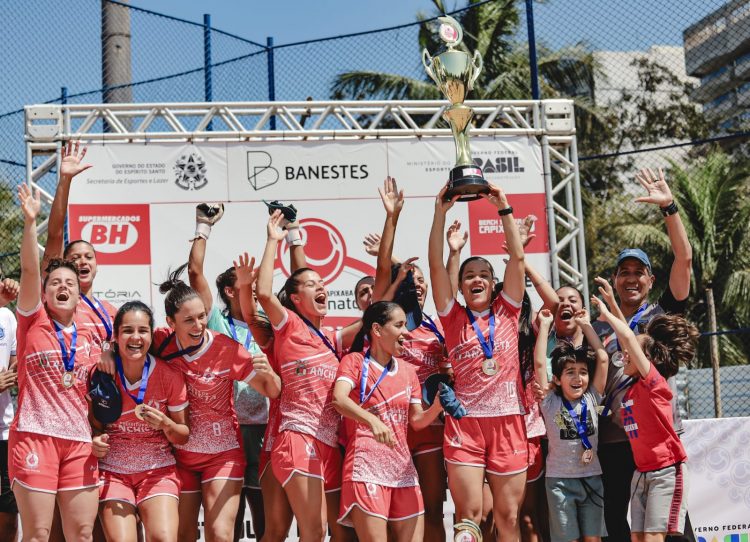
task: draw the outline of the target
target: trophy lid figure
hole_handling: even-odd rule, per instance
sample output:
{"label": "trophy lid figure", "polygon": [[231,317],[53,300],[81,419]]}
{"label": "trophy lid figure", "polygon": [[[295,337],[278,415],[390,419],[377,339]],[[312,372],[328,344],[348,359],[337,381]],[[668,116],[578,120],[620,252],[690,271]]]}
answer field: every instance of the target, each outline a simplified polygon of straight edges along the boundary
{"label": "trophy lid figure", "polygon": [[456,163],[450,174],[446,196],[448,200],[459,194],[459,201],[469,201],[478,199],[480,193],[489,193],[489,185],[483,177],[481,168],[474,165],[471,156],[468,131],[474,110],[464,104],[467,94],[473,87],[482,70],[483,64],[481,54],[476,50],[473,55],[455,48],[462,42],[463,32],[459,23],[453,17],[445,16],[437,19],[441,22],[438,34],[447,47],[433,58],[425,48],[422,53],[422,59],[426,72],[451,103],[444,113],[443,118],[450,124],[456,147]]}

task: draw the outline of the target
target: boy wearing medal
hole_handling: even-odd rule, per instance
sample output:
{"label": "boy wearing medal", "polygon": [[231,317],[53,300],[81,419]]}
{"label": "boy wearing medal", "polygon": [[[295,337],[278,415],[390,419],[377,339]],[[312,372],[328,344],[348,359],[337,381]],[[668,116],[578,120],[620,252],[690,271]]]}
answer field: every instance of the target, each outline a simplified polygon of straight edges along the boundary
{"label": "boy wearing medal", "polygon": [[[560,344],[552,352],[553,381],[556,387],[554,393],[549,390],[546,364],[547,338],[554,319],[552,312],[544,308],[539,314],[539,329],[535,349],[535,377],[546,395],[541,403],[541,411],[545,422],[549,444],[545,481],[549,512],[550,535],[553,542],[569,542],[573,540],[596,542],[606,535],[603,512],[603,489],[600,464],[596,453],[598,424],[597,406],[601,401],[606,382],[608,357],[601,342],[592,327],[586,309],[579,309],[573,316],[589,344],[576,347],[567,343]],[[600,305],[598,298],[591,298],[594,305]]]}

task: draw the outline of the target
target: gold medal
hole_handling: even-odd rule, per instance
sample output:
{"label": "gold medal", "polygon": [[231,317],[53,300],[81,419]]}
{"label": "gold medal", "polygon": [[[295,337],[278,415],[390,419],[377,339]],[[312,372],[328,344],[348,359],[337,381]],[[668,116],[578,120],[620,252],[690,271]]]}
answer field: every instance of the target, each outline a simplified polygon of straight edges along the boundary
{"label": "gold medal", "polygon": [[110,343],[106,341],[103,341],[101,347],[102,352],[105,352],[109,350],[110,348]]}
{"label": "gold medal", "polygon": [[591,449],[585,449],[583,453],[581,458],[581,462],[585,465],[587,465],[591,463],[593,459],[593,450]]}
{"label": "gold medal", "polygon": [[144,404],[139,404],[135,407],[134,412],[135,416],[140,420],[144,421],[144,414],[146,410],[146,409]]}
{"label": "gold medal", "polygon": [[66,388],[70,388],[74,386],[76,382],[75,374],[71,371],[65,371],[62,376],[62,385]]}
{"label": "gold medal", "polygon": [[482,370],[486,375],[491,376],[495,375],[498,371],[498,367],[496,361],[491,358],[486,358],[482,364]]}

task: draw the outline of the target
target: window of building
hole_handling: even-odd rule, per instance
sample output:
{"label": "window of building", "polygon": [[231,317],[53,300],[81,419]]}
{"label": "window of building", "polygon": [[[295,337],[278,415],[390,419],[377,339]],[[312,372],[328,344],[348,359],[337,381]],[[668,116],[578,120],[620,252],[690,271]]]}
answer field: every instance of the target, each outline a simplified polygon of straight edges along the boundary
{"label": "window of building", "polygon": [[728,71],[728,66],[722,66],[712,72],[701,78],[701,85],[704,85],[715,79],[719,77]]}

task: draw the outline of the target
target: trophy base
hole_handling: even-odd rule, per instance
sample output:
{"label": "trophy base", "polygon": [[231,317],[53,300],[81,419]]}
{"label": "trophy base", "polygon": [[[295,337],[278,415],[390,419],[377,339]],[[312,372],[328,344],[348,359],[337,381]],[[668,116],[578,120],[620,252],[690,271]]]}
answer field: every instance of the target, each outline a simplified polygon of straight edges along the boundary
{"label": "trophy base", "polygon": [[481,169],[475,166],[457,166],[452,169],[450,173],[449,180],[447,184],[448,188],[445,195],[446,202],[459,194],[458,201],[466,202],[480,199],[480,194],[490,192],[489,184],[483,177]]}

